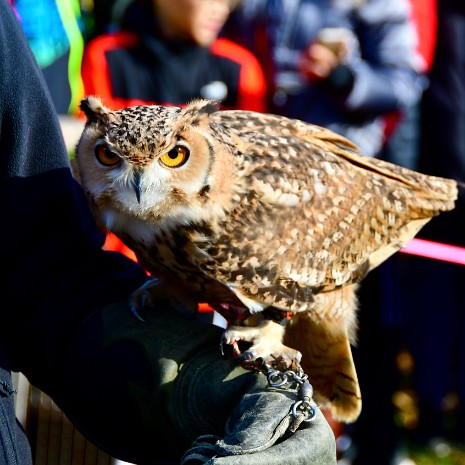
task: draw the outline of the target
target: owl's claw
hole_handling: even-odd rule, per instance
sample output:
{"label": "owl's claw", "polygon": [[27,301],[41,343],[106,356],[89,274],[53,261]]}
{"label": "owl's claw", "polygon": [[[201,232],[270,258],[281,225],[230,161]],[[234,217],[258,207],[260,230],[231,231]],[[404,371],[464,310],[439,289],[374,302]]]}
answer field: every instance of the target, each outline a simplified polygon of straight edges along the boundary
{"label": "owl's claw", "polygon": [[299,353],[296,357],[290,358],[286,356],[280,356],[275,358],[270,362],[270,366],[274,369],[280,371],[290,371],[298,373],[302,369],[301,364],[301,354]]}
{"label": "owl's claw", "polygon": [[190,317],[196,313],[198,308],[198,303],[194,301],[188,292],[170,283],[158,278],[152,278],[140,287],[130,296],[129,303],[130,309],[136,318],[145,322],[149,321],[147,313],[147,308],[162,304],[166,304],[172,307],[185,316]]}
{"label": "owl's claw", "polygon": [[224,346],[225,344],[231,346],[232,350],[233,357],[236,358],[241,354],[238,343],[237,341],[227,342],[224,337],[224,335],[223,335],[220,342],[220,351],[223,357],[224,356],[225,356]]}
{"label": "owl's claw", "polygon": [[134,306],[130,305],[130,308],[131,312],[138,320],[143,322],[146,323],[148,322],[148,320],[144,318]]}
{"label": "owl's claw", "polygon": [[135,291],[132,294],[129,299],[129,306],[131,311],[135,317],[141,321],[146,322],[148,321],[145,316],[146,306],[152,306],[152,298],[150,290],[155,286],[162,282],[157,278],[153,278],[146,282]]}
{"label": "owl's claw", "polygon": [[230,342],[227,342],[223,334],[220,344],[220,350],[222,355],[225,356],[224,347],[225,344],[230,346],[232,350],[232,354],[237,363],[242,367],[247,370],[252,370],[256,368],[262,359],[257,357],[256,353],[252,350],[248,350],[243,352],[242,353],[239,347],[238,341],[235,340]]}
{"label": "owl's claw", "polygon": [[301,370],[300,357],[296,357],[292,358],[285,356],[272,357],[266,361],[263,357],[258,357],[255,351],[249,349],[236,357],[237,362],[245,369],[262,371],[263,367],[265,366],[269,369],[276,370],[281,372],[292,371],[297,372]]}
{"label": "owl's claw", "polygon": [[249,349],[236,357],[236,360],[241,367],[248,370],[254,370],[259,368],[263,363],[262,357],[258,357],[255,351]]}

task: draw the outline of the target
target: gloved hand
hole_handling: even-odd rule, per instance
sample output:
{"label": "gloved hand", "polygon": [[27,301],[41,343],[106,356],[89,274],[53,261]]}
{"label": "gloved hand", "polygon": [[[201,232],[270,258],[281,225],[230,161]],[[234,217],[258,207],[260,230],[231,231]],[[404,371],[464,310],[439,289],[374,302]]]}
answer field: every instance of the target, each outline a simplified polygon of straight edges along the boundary
{"label": "gloved hand", "polygon": [[69,350],[63,354],[62,386],[59,392],[50,393],[61,408],[86,436],[104,450],[123,460],[141,465],[179,463],[190,465],[203,463],[216,464],[311,464],[330,465],[336,463],[335,440],[330,428],[318,408],[314,421],[304,424],[293,434],[288,429],[293,417],[289,410],[297,398],[295,389],[271,388],[265,375],[240,368],[229,353],[222,357],[219,348],[222,329],[203,322],[187,319],[171,309],[155,309],[146,312],[149,322],[143,322],[134,317],[126,303],[117,303],[96,312],[83,323],[69,344]]}
{"label": "gloved hand", "polygon": [[298,465],[307,464],[330,465],[336,463],[336,456],[334,436],[321,411],[315,407],[315,416],[307,423],[301,423],[299,429],[294,433],[289,430],[295,419],[289,409],[297,397],[295,390],[289,390],[267,386],[266,376],[257,376],[254,382],[243,396],[228,420],[222,437],[211,435],[199,436],[181,460],[183,465],[197,465],[201,464],[216,465]]}

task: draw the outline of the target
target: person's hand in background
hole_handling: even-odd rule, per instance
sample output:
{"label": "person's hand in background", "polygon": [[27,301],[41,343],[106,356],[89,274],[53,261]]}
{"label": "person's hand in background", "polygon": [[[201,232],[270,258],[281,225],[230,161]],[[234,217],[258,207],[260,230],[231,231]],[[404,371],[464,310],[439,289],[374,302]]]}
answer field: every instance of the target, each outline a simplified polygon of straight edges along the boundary
{"label": "person's hand in background", "polygon": [[332,71],[340,65],[345,64],[349,55],[351,47],[350,43],[354,38],[352,33],[346,29],[338,28],[324,28],[318,34],[316,40],[309,44],[305,51],[302,53],[299,64],[299,71],[311,82],[315,82],[326,79],[331,75]]}

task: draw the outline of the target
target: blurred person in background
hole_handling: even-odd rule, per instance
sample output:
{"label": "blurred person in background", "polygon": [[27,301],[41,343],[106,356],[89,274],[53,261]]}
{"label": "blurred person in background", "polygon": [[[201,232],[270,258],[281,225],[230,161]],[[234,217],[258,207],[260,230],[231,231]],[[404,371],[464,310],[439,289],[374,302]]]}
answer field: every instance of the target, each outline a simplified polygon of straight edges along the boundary
{"label": "blurred person in background", "polygon": [[419,100],[424,86],[422,75],[425,66],[417,50],[417,32],[411,21],[409,4],[403,0],[355,0],[347,1],[325,0],[250,0],[241,4],[233,14],[225,30],[225,35],[242,43],[259,57],[269,76],[270,108],[275,112],[329,128],[347,137],[360,147],[365,156],[379,156],[385,142],[385,117],[393,112],[403,112]]}
{"label": "blurred person in background", "polygon": [[119,16],[121,31],[98,36],[86,46],[82,69],[82,74],[86,93],[100,96],[106,105],[114,109],[139,103],[152,103],[182,105],[197,97],[217,99],[222,102],[223,108],[265,111],[266,82],[260,64],[251,52],[231,41],[218,36],[231,11],[238,2],[231,0],[135,0]]}

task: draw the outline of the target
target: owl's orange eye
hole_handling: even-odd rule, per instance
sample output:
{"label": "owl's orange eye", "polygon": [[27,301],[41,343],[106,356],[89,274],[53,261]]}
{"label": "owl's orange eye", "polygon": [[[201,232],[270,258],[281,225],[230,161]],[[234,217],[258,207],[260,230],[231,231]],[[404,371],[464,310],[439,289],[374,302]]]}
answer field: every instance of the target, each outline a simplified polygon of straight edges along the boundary
{"label": "owl's orange eye", "polygon": [[95,148],[95,154],[97,161],[101,164],[105,166],[112,166],[116,165],[121,162],[121,158],[114,152],[110,150],[106,144],[98,144]]}
{"label": "owl's orange eye", "polygon": [[188,160],[190,153],[189,149],[187,147],[180,145],[174,146],[174,148],[160,156],[160,161],[165,165],[169,167],[176,168],[181,166]]}

